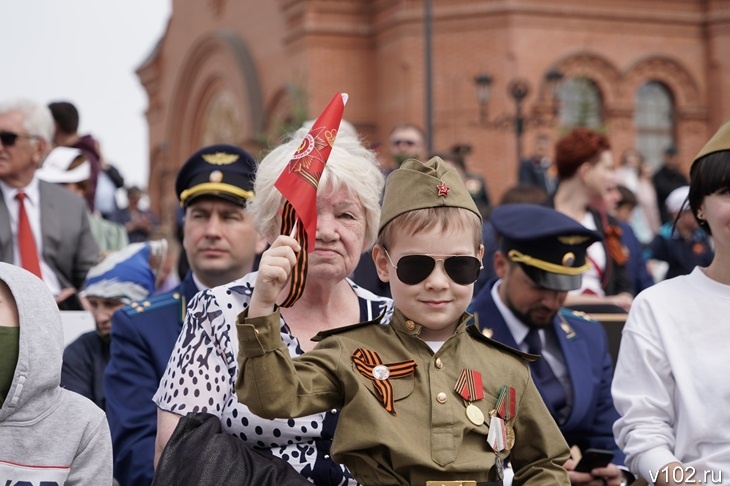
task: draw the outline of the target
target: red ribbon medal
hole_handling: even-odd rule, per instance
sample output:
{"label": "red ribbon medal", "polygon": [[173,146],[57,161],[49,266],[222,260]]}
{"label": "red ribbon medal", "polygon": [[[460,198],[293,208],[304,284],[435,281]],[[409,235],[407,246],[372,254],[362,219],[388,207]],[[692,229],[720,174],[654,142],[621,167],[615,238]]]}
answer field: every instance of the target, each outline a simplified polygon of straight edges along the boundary
{"label": "red ribbon medal", "polygon": [[479,426],[484,424],[484,415],[479,408],[471,403],[472,402],[480,400],[484,398],[484,393],[481,374],[477,371],[464,368],[461,372],[454,389],[465,401],[467,418],[475,425]]}

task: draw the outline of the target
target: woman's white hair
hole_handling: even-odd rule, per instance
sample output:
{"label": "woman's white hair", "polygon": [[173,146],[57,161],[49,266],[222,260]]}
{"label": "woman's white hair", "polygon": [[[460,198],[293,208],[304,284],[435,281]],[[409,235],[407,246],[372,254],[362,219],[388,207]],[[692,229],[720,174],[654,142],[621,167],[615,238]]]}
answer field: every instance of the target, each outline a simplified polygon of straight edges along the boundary
{"label": "woman's white hair", "polygon": [[[322,195],[324,190],[335,192],[343,187],[360,201],[364,209],[366,222],[363,251],[371,247],[376,239],[380,215],[380,203],[384,182],[384,176],[374,152],[364,146],[353,126],[346,121],[342,121],[335,142],[319,183],[318,194]],[[282,172],[307,134],[312,123],[308,121],[290,137],[290,138],[267,154],[258,167],[254,186],[255,198],[247,204],[253,216],[258,231],[268,239],[274,239],[280,230],[280,210],[283,206],[283,197],[274,185]]]}

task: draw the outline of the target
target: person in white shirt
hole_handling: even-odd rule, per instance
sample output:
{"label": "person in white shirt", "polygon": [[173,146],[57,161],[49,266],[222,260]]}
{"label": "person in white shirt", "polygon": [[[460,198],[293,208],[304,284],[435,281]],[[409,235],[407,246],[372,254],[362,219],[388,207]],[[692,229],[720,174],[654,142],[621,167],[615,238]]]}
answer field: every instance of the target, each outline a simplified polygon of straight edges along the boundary
{"label": "person in white shirt", "polygon": [[725,484],[730,480],[730,414],[725,404],[730,400],[730,382],[727,378],[728,365],[727,350],[730,334],[727,317],[730,313],[730,167],[730,122],[726,122],[703,148],[692,163],[688,205],[699,225],[714,238],[716,254],[707,268],[697,267],[689,274],[666,280],[640,293],[633,303],[624,329],[612,389],[615,407],[622,417],[614,423],[614,434],[618,445],[626,454],[626,463],[632,471],[659,486],[696,483]]}

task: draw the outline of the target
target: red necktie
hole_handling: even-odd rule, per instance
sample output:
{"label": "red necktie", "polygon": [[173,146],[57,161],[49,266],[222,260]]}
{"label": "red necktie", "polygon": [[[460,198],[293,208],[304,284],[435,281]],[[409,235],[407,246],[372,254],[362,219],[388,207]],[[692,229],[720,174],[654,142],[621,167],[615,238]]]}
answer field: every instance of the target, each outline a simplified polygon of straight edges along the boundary
{"label": "red necktie", "polygon": [[34,236],[24,205],[24,201],[27,195],[19,191],[15,196],[19,203],[18,220],[18,233],[17,237],[21,263],[22,267],[40,278],[42,278],[38,253]]}

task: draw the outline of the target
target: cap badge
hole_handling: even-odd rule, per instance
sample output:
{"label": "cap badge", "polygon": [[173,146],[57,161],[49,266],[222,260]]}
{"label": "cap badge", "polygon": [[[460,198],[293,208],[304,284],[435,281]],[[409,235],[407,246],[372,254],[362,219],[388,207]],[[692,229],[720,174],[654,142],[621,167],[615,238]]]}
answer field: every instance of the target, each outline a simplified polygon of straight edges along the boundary
{"label": "cap badge", "polygon": [[558,239],[560,242],[566,245],[577,245],[582,243],[588,240],[590,238],[587,236],[571,235],[573,236],[559,236]]}
{"label": "cap badge", "polygon": [[445,182],[440,183],[442,184],[437,185],[438,195],[440,197],[445,197],[447,196],[450,189],[446,184]]}
{"label": "cap badge", "polygon": [[576,258],[574,254],[575,253],[569,252],[563,256],[562,261],[562,265],[568,267],[572,267],[576,260]]}
{"label": "cap badge", "polygon": [[209,181],[212,182],[217,183],[222,181],[223,179],[223,173],[219,170],[215,170],[210,173],[209,177]]}
{"label": "cap badge", "polygon": [[218,152],[213,154],[202,154],[201,157],[207,162],[214,165],[228,165],[238,160],[240,156],[237,154],[231,154],[223,152]]}

